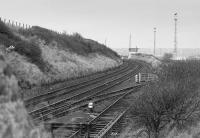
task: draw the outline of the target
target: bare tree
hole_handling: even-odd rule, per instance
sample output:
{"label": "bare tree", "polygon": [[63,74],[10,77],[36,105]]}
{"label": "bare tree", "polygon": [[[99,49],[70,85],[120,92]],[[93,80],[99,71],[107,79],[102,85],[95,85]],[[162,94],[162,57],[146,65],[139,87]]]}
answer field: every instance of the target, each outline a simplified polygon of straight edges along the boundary
{"label": "bare tree", "polygon": [[173,128],[181,124],[181,125],[188,121],[192,119],[197,112],[199,104],[199,96],[197,92],[197,88],[196,84],[186,82],[188,81],[186,80],[180,80],[182,81],[174,82],[159,82],[150,84],[144,88],[142,94],[138,96],[136,101],[133,102],[132,111],[131,109],[131,114],[137,124],[145,127],[150,133],[152,137],[157,138],[159,137],[161,131],[165,128],[170,127],[168,128]]}

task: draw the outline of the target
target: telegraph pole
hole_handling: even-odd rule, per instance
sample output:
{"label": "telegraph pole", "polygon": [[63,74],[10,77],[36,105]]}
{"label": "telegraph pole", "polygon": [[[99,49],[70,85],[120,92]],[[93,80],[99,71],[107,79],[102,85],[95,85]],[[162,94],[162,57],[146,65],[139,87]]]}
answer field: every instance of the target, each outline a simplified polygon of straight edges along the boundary
{"label": "telegraph pole", "polygon": [[129,45],[128,54],[128,58],[132,57],[131,56],[130,52],[131,54],[131,35],[130,33],[129,40]]}
{"label": "telegraph pole", "polygon": [[129,42],[129,51],[131,48],[131,35],[130,33]]}
{"label": "telegraph pole", "polygon": [[175,13],[174,16],[175,25],[174,38],[174,54],[177,58],[177,51],[178,53],[177,48],[177,19],[178,21],[177,17],[177,13]]}
{"label": "telegraph pole", "polygon": [[154,57],[156,53],[156,28],[154,28]]}

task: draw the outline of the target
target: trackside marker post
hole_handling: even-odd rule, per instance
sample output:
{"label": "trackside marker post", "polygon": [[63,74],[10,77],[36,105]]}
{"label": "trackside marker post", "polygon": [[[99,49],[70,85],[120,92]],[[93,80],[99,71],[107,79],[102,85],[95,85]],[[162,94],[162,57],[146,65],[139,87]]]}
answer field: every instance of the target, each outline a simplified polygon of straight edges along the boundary
{"label": "trackside marker post", "polygon": [[90,101],[88,104],[89,112],[92,113],[93,111],[94,104],[93,101]]}

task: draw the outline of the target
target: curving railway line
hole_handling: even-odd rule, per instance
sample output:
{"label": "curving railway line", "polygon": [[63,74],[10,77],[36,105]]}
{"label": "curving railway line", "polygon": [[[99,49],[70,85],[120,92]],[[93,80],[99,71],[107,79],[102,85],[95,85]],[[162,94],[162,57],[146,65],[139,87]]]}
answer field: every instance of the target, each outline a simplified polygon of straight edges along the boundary
{"label": "curving railway line", "polygon": [[[85,124],[87,127],[84,131],[81,129],[78,130],[73,132],[70,136],[65,136],[57,134],[55,134],[55,136],[60,137],[79,138],[89,137],[92,138],[108,138],[112,136],[114,134],[118,134],[122,128],[120,126],[124,125],[123,124],[123,118],[126,114],[129,108],[131,108],[128,106],[130,105],[125,102],[128,97],[129,94],[137,92],[143,85],[138,85],[131,87],[120,90],[125,92],[117,98],[114,103],[113,103],[101,112],[97,117],[90,121]],[[67,125],[55,124],[54,125],[55,128],[67,127]]]}
{"label": "curving railway line", "polygon": [[[45,121],[55,118],[61,117],[67,114],[69,109],[74,106],[76,106],[81,103],[88,100],[89,99],[93,98],[98,94],[100,94],[109,89],[127,80],[131,76],[135,75],[134,72],[142,67],[140,66],[135,66],[133,70],[133,68],[128,70],[128,71],[122,73],[118,76],[113,76],[115,77],[110,78],[110,80],[105,83],[101,84],[89,89],[84,91],[80,91],[80,93],[76,92],[77,93],[70,96],[69,94],[65,99],[60,100],[49,105],[36,110],[34,110],[28,113],[33,117],[34,120],[41,120]],[[50,115],[50,119],[49,117]]]}
{"label": "curving railway line", "polygon": [[76,81],[73,83],[69,85],[59,88],[49,91],[45,92],[41,92],[41,94],[39,94],[28,99],[26,99],[24,100],[26,108],[27,107],[28,108],[44,101],[48,101],[49,100],[54,99],[61,96],[79,89],[81,89],[88,86],[93,85],[99,82],[103,81],[108,78],[116,75],[122,72],[125,72],[130,69],[130,67],[128,63],[126,61],[124,64],[117,68],[113,70],[108,71],[100,73],[101,74],[95,74],[92,76],[88,76],[90,77],[86,78],[80,82],[81,81]]}
{"label": "curving railway line", "polygon": [[[128,95],[134,91],[135,91],[143,85],[132,86],[124,89],[112,90],[112,88],[126,81],[142,70],[146,65],[140,62],[125,62],[124,64],[114,70],[112,70],[95,75],[79,82],[72,83],[71,85],[60,88],[46,92],[26,100],[25,103],[26,107],[30,109],[29,114],[33,117],[34,121],[40,123],[44,121],[47,122],[52,119],[59,118],[66,115],[72,111],[77,110],[83,109],[88,105],[88,101],[92,99],[95,103],[99,103],[106,100],[110,99],[115,102],[108,107],[102,112],[94,119],[87,123],[87,126],[94,126],[88,131],[84,131],[84,134],[80,129],[74,132],[69,138],[77,138],[89,135],[95,138],[108,137],[114,134],[114,130],[117,129],[116,124],[119,129],[120,121],[128,110],[128,105],[121,102]],[[49,102],[46,106],[33,110],[31,108],[41,102]],[[61,124],[51,124],[52,126],[61,128],[64,127],[68,128],[68,126]]]}

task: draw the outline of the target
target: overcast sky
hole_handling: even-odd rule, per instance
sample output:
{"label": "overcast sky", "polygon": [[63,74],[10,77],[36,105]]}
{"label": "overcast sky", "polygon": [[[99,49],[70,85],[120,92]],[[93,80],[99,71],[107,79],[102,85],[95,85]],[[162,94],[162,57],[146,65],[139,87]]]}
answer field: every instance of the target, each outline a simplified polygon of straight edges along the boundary
{"label": "overcast sky", "polygon": [[137,47],[153,48],[153,28],[157,27],[157,47],[160,48],[166,47],[167,48],[173,48],[174,34],[174,22],[173,15],[176,11],[178,14],[178,48],[195,48],[200,47],[200,0],[0,0],[1,4],[0,9],[1,17],[14,20],[32,25],[36,25],[60,31],[66,30],[68,32],[79,32],[82,36],[96,40],[101,43],[104,43],[106,38],[109,47],[114,48],[128,48],[129,33],[132,33],[132,47],[139,46]]}

